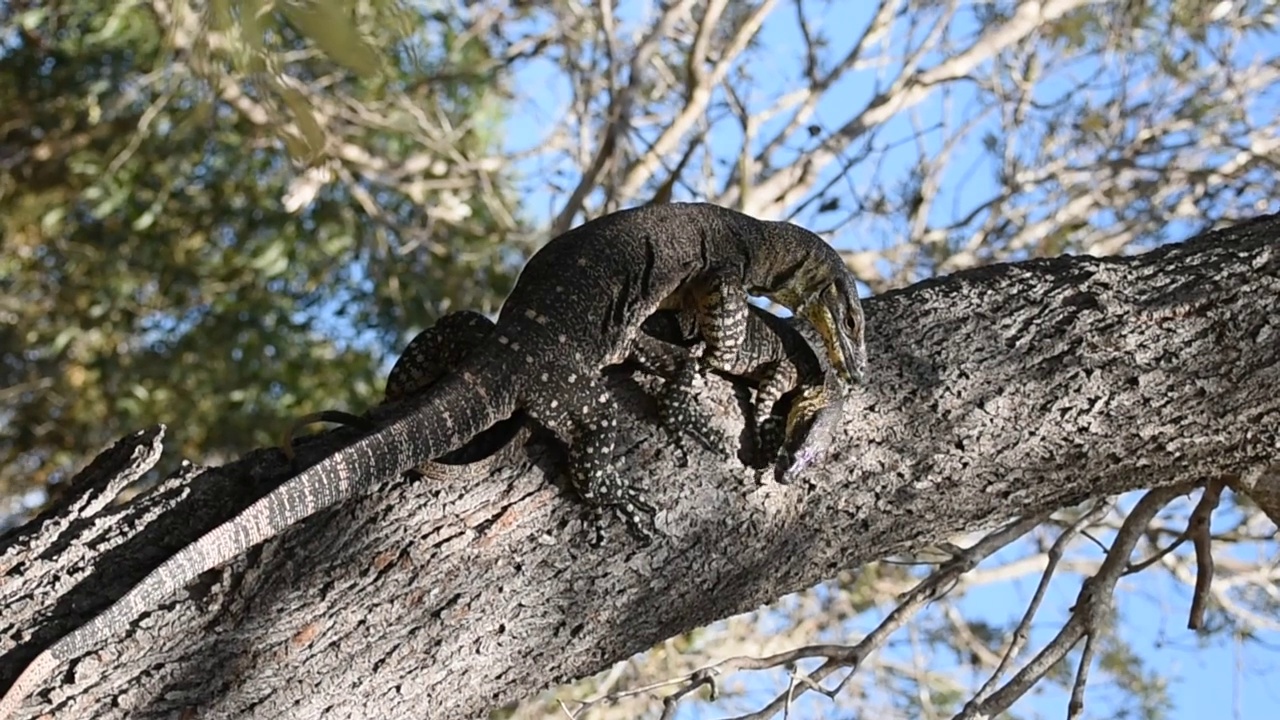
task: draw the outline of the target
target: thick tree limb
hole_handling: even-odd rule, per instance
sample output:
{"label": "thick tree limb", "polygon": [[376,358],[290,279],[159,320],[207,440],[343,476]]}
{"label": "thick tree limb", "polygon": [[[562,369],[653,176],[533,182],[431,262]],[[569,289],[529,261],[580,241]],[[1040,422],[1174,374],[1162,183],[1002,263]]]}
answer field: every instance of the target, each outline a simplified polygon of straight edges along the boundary
{"label": "thick tree limb", "polygon": [[[629,381],[618,381],[636,441],[625,450],[625,472],[652,486],[665,538],[639,551],[620,530],[606,547],[591,550],[573,504],[545,482],[554,452],[533,444],[528,462],[503,465],[484,477],[463,471],[435,479],[382,482],[374,495],[318,515],[178,594],[104,648],[73,662],[27,706],[63,717],[169,717],[190,709],[204,717],[474,717],[558,682],[587,675],[671,636],[815,584],[839,570],[1003,521],[1121,492],[1216,478],[1271,478],[1280,455],[1280,216],[1271,216],[1132,259],[1062,258],[974,270],[873,298],[866,303],[872,368],[867,391],[849,406],[840,449],[808,487],[759,482],[736,460],[695,453],[681,468],[649,421],[652,409]],[[103,502],[158,457],[156,429],[126,439],[84,473],[67,503],[0,541],[0,688],[43,647],[107,605],[164,558],[290,475],[278,450],[259,450],[224,468],[185,468],[155,491],[119,508]],[[340,429],[298,446],[302,463],[316,461],[354,436]],[[725,384],[711,383],[711,402],[733,402]]]}

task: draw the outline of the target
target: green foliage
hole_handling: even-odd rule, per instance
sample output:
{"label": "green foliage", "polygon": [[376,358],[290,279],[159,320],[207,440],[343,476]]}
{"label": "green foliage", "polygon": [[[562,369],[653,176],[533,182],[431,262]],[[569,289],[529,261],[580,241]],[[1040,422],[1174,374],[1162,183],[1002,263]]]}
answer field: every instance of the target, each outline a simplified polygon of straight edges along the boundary
{"label": "green foliage", "polygon": [[[424,153],[420,127],[405,120],[416,111],[460,125],[477,114],[502,112],[479,75],[452,73],[448,90],[433,86],[432,74],[446,72],[452,48],[439,48],[430,62],[397,62],[402,42],[458,37],[426,25],[452,21],[396,14],[396,22],[338,22],[343,6],[306,5],[265,18],[219,2],[212,21],[256,19],[252,29],[271,42],[183,47],[182,21],[156,15],[165,4],[121,4],[105,14],[100,3],[72,2],[47,6],[11,2],[11,31],[0,33],[0,176],[0,493],[19,492],[74,469],[118,436],[157,421],[170,424],[171,449],[204,460],[272,442],[291,417],[328,406],[359,410],[377,400],[385,357],[452,304],[491,310],[508,288],[514,269],[498,259],[503,228],[463,184],[452,196],[466,222],[443,222],[434,215],[441,191],[402,183],[377,184],[331,155],[336,143],[360,149],[387,168]],[[460,134],[433,168],[492,152],[493,132]],[[305,176],[295,165],[300,138],[308,160],[330,173],[297,208],[284,203]],[[325,99],[339,108],[382,102],[394,89],[406,100],[363,124],[315,105]],[[241,75],[235,69],[255,55],[275,70],[265,75]],[[239,96],[271,110],[265,119],[229,102]],[[377,204],[375,218],[354,192]]]}
{"label": "green foliage", "polygon": [[[1144,720],[1162,720],[1169,717],[1174,708],[1169,693],[1169,683],[1159,672],[1147,667],[1149,663],[1130,646],[1114,634],[1109,634],[1097,642],[1100,646],[1096,659],[1099,674],[1114,681],[1114,688],[1104,686],[1093,690],[1096,694],[1115,693],[1115,699],[1107,698],[1116,718],[1140,718]],[[1072,661],[1078,664],[1078,657],[1073,654]]]}

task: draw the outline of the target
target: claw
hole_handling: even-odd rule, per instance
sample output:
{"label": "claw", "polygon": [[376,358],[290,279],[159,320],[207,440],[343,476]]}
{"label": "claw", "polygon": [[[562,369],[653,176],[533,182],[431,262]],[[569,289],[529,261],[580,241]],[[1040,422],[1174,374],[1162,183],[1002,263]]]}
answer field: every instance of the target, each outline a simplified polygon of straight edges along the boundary
{"label": "claw", "polygon": [[693,438],[706,450],[718,455],[725,455],[724,447],[727,440],[723,434],[707,427],[690,426],[682,429],[678,437],[688,436]]}
{"label": "claw", "polygon": [[642,546],[649,545],[658,531],[654,519],[657,510],[646,500],[640,488],[628,485],[606,483],[612,491],[606,493],[595,493],[579,496],[585,503],[585,521],[592,525],[594,533],[589,543],[593,547],[600,547],[605,541],[606,520],[605,510],[624,522],[630,535]]}
{"label": "claw", "polygon": [[605,539],[605,535],[604,528],[605,524],[601,508],[594,506],[588,506],[583,509],[582,517],[584,522],[591,530],[591,535],[588,541],[589,546],[593,548],[598,548],[604,545]]}
{"label": "claw", "polygon": [[730,454],[725,450],[727,440],[723,434],[713,431],[700,431],[691,426],[682,428],[668,427],[668,435],[672,438],[678,467],[689,467],[690,446],[689,439],[691,436],[702,448],[720,457],[726,457]]}
{"label": "claw", "polygon": [[714,451],[718,449],[715,441],[712,437],[710,432],[706,432],[701,428],[688,428],[684,431],[694,439],[708,451]]}
{"label": "claw", "polygon": [[615,510],[625,523],[629,533],[641,547],[646,547],[652,543],[657,530],[654,520],[655,509],[639,498],[633,498],[630,502],[616,507]]}
{"label": "claw", "polygon": [[648,546],[652,541],[657,529],[655,521],[656,509],[646,501],[638,488],[634,487],[627,487],[623,501],[614,507],[615,512],[621,516],[633,538],[642,546]]}
{"label": "claw", "polygon": [[780,421],[771,416],[761,420],[756,429],[755,445],[753,449],[753,467],[762,468],[767,467],[773,460],[782,461],[783,447],[785,440],[785,430]]}

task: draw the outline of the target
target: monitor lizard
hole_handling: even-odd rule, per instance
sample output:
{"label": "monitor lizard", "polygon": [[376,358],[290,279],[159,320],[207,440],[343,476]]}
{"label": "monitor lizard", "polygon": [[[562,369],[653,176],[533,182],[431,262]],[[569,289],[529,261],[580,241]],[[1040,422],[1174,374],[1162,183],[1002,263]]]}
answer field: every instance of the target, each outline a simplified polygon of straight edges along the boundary
{"label": "monitor lizard", "polygon": [[749,294],[771,298],[811,322],[821,337],[833,371],[844,384],[859,382],[864,368],[863,318],[854,279],[837,252],[817,235],[792,223],[761,220],[705,202],[642,206],[603,215],[551,239],[528,260],[501,309],[496,328],[465,362],[400,411],[388,425],[321,460],[173,555],[103,611],[35,656],[0,699],[0,720],[14,715],[24,698],[60,664],[104,640],[188,582],[320,510],[367,491],[370,486],[447,453],[520,409],[569,443],[569,481],[595,518],[596,542],[600,542],[605,509],[619,516],[639,542],[650,542],[655,511],[637,487],[622,482],[612,465],[617,410],[601,382],[601,369],[626,359],[644,319],[684,291],[704,299],[697,323],[706,344],[696,364],[709,368],[724,367],[740,347]]}
{"label": "monitor lizard", "polygon": [[[776,479],[784,482],[802,471],[831,443],[828,418],[838,421],[843,408],[843,395],[793,318],[786,320],[751,304],[741,347],[723,374],[749,382],[757,391],[750,425],[753,465],[774,462]],[[667,379],[659,396],[660,419],[668,432],[677,438],[697,427],[705,443],[709,419],[698,408],[697,398],[675,380],[695,356],[690,349],[701,343],[693,313],[662,309],[645,320],[641,329],[649,338],[638,338],[631,357],[648,372]],[[446,314],[435,325],[420,332],[408,345],[389,374],[382,404],[398,402],[427,389],[478,347],[496,325],[479,312],[467,310]],[[523,412],[490,427],[459,448],[431,462],[443,465],[461,465],[482,461],[511,446],[526,427]],[[376,427],[368,418],[337,410],[324,410],[300,417],[287,427],[281,441],[281,451],[293,461],[293,437],[300,428],[316,422],[331,422],[370,431]],[[427,466],[416,469],[427,475]]]}

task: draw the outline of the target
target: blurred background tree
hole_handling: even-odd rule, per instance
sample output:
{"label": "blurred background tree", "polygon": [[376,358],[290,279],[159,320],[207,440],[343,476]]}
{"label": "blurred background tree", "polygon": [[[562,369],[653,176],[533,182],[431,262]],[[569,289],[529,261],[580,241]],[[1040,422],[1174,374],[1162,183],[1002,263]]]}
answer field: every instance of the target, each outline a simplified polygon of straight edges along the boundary
{"label": "blurred background tree", "polygon": [[[1280,58],[1276,0],[1015,1],[670,0],[284,3],[160,0],[104,6],[89,2],[23,3],[0,4],[0,319],[0,488],[13,496],[56,479],[116,437],[153,421],[177,425],[178,454],[212,460],[271,442],[290,417],[324,407],[362,407],[375,399],[386,364],[410,335],[452,307],[495,310],[527,253],[547,237],[601,213],[654,200],[711,200],[761,217],[788,218],[827,234],[873,293],[981,264],[1045,255],[1137,252],[1223,222],[1276,211],[1280,137]],[[1116,634],[1099,651],[1090,715],[1159,718],[1221,707],[1236,681],[1237,718],[1277,698],[1273,690],[1251,690],[1248,656],[1274,668],[1279,576],[1274,526],[1248,502],[1228,495],[1214,520],[1220,562],[1207,631],[1191,636],[1173,620],[1195,575],[1189,551],[1172,551],[1145,571],[1143,591],[1119,598]],[[1101,560],[1085,533],[1106,542],[1133,502],[1122,498],[1094,513],[1065,511],[992,558],[915,618],[903,637],[866,660],[843,691],[802,711],[805,716],[933,717],[954,714],[1000,663],[1033,588],[1056,540],[1064,539],[1049,597],[1068,598]],[[918,558],[897,558],[853,571],[767,609],[668,642],[633,661],[505,712],[514,718],[563,717],[554,700],[628,691],[722,657],[860,637],[931,567]],[[783,668],[725,682],[716,706],[691,697],[680,717],[744,712],[796,682]],[[1164,646],[1179,643],[1226,675],[1179,693]],[[589,717],[658,717],[658,694],[635,691]],[[1029,705],[1057,713],[1070,689],[1071,668],[1054,667]],[[1149,552],[1185,528],[1192,500],[1168,505],[1151,531]]]}
{"label": "blurred background tree", "polygon": [[177,426],[170,449],[191,457],[219,458],[270,442],[291,416],[325,406],[364,407],[380,392],[379,370],[404,339],[453,305],[494,309],[510,284],[518,258],[502,258],[519,228],[497,145],[505,110],[500,86],[501,49],[475,35],[475,23],[444,13],[415,13],[389,2],[268,8],[257,3],[218,2],[200,12],[179,1],[146,3],[6,3],[0,38],[0,220],[4,251],[0,264],[0,488],[8,495],[49,483],[116,437],[158,420]]}

